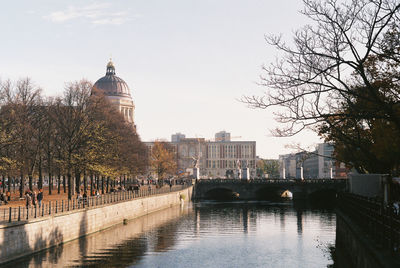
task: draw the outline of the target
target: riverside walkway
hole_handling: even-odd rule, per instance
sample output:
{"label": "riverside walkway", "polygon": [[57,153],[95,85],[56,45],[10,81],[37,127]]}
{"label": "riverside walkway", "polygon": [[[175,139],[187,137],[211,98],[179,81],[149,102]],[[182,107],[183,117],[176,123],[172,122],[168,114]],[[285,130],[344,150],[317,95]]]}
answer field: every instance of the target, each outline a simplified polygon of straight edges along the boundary
{"label": "riverside walkway", "polygon": [[103,194],[96,196],[92,196],[85,198],[77,199],[76,197],[71,200],[65,199],[66,200],[61,200],[42,202],[40,208],[38,205],[29,207],[21,206],[15,207],[0,208],[0,223],[27,221],[27,220],[50,216],[57,214],[69,212],[76,210],[96,208],[107,205],[133,200],[139,198],[147,197],[171,192],[180,191],[192,185],[191,180],[187,180],[181,185],[166,186],[159,188],[148,188],[146,185],[137,190],[130,191],[124,190]]}

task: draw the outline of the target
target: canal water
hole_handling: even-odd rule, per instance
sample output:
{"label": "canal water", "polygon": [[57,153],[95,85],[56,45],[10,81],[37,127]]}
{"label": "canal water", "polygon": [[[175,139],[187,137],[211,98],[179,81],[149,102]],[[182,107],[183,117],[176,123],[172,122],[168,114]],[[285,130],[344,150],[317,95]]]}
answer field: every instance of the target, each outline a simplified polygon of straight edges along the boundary
{"label": "canal water", "polygon": [[329,248],[335,244],[336,217],[332,209],[312,209],[305,206],[282,201],[283,202],[207,202],[191,203],[183,207],[174,207],[145,216],[92,235],[38,253],[11,263],[8,267],[151,267],[170,268],[205,267],[209,268],[220,267],[307,267],[330,267],[332,262]]}

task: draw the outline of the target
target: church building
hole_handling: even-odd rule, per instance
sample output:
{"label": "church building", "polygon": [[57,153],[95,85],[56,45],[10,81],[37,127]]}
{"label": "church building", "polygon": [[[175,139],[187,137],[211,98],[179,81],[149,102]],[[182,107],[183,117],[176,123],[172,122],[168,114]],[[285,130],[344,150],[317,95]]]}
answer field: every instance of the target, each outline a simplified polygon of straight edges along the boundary
{"label": "church building", "polygon": [[106,71],[106,75],[95,82],[93,88],[102,91],[106,98],[123,114],[126,121],[132,124],[133,127],[135,127],[134,120],[134,114],[135,106],[132,98],[130,92],[129,88],[125,81],[117,76],[115,72],[115,67],[111,59],[107,65]]}

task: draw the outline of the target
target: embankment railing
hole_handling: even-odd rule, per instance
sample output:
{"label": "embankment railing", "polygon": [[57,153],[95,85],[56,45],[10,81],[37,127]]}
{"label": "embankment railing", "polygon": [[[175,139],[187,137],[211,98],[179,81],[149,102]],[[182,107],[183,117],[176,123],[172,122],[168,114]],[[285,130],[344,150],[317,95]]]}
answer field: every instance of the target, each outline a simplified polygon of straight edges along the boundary
{"label": "embankment railing", "polygon": [[400,215],[398,210],[392,205],[385,205],[381,202],[375,199],[370,198],[348,193],[340,193],[338,197],[338,205],[339,209],[362,229],[369,237],[373,239],[378,246],[389,250],[396,254],[400,254]]}
{"label": "embankment railing", "polygon": [[43,200],[40,207],[39,205],[26,207],[24,206],[4,208],[0,208],[0,222],[10,222],[25,221],[36,218],[43,217],[66,212],[83,209],[93,208],[101,206],[123,202],[139,198],[183,190],[191,186],[191,182],[189,181],[181,185],[175,185],[171,187],[166,186],[161,188],[151,188],[143,187],[137,190],[121,191],[113,192],[96,196],[92,196],[85,198],[75,198],[71,200],[65,200],[51,201],[45,202]]}

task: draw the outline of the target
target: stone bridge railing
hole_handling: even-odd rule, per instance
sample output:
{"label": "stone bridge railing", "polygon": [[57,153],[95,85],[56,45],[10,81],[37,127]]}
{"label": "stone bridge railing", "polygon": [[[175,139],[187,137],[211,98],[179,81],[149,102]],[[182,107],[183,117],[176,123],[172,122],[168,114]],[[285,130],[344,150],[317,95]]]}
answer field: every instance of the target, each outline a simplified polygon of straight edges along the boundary
{"label": "stone bridge railing", "polygon": [[347,186],[347,179],[307,179],[303,180],[283,179],[253,179],[249,180],[227,179],[210,179],[204,180],[202,179],[197,181],[195,189],[195,197],[199,199],[207,199],[212,191],[215,196],[215,191],[221,190],[221,194],[224,192],[231,191],[236,196],[241,199],[257,199],[263,196],[262,191],[283,191],[288,190],[293,193],[293,198],[305,198],[314,193],[324,191],[330,191],[334,193],[344,191]]}
{"label": "stone bridge railing", "polygon": [[227,184],[231,183],[238,184],[246,183],[255,184],[274,184],[281,183],[285,184],[300,183],[306,183],[329,184],[342,184],[347,182],[347,179],[303,179],[305,180],[297,179],[252,179],[248,180],[232,179],[201,179],[197,181],[197,184],[202,183],[219,184],[224,183],[222,184]]}

